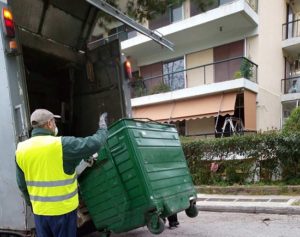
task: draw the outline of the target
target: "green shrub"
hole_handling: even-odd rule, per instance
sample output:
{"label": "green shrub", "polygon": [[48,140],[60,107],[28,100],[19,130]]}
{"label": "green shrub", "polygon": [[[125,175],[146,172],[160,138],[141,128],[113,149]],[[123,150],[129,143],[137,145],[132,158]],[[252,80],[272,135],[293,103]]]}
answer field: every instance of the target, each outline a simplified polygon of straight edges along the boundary
{"label": "green shrub", "polygon": [[[221,183],[234,184],[242,184],[253,183],[257,181],[261,181],[268,183],[274,180],[281,180],[286,183],[300,184],[300,132],[293,133],[286,133],[273,132],[266,134],[260,134],[211,139],[204,140],[198,139],[184,139],[182,143],[183,149],[194,181],[196,185],[205,184],[217,184]],[[210,166],[213,161],[219,164],[219,169],[215,172],[210,171]],[[256,177],[260,177],[260,180],[256,180]]]}
{"label": "green shrub", "polygon": [[158,85],[154,86],[150,92],[150,94],[156,94],[165,92],[169,92],[171,90],[169,86],[163,82],[160,82]]}
{"label": "green shrub", "polygon": [[296,132],[292,133],[286,133],[282,134],[279,136],[277,158],[280,166],[282,170],[282,180],[288,182],[292,180],[299,180],[300,178],[300,134],[299,132]]}
{"label": "green shrub", "polygon": [[283,130],[285,132],[300,132],[300,107],[298,107],[294,109],[289,117],[286,121]]}
{"label": "green shrub", "polygon": [[235,72],[233,76],[233,79],[238,79],[243,77],[241,71],[239,70]]}
{"label": "green shrub", "polygon": [[249,79],[251,79],[253,75],[253,64],[251,62],[244,58],[242,61],[240,68],[241,74],[244,78]]}
{"label": "green shrub", "polygon": [[132,88],[133,86],[134,92],[134,96],[137,97],[144,96],[145,94],[145,88],[144,84],[143,79],[142,77],[137,77],[133,83]]}

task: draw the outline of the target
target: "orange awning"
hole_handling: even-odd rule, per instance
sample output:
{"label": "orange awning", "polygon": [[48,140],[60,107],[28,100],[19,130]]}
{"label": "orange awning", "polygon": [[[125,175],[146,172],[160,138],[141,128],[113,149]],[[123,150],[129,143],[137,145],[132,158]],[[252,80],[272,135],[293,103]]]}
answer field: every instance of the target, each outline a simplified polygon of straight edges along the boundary
{"label": "orange awning", "polygon": [[256,94],[250,91],[246,90],[245,89],[244,96],[244,116],[245,120],[244,122],[244,126],[246,130],[256,131]]}
{"label": "orange awning", "polygon": [[177,121],[208,117],[215,117],[219,115],[217,114],[224,115],[228,114],[233,115],[234,113],[236,97],[236,92],[232,93],[220,94],[215,95],[211,95],[203,97],[196,97],[188,99],[150,105],[137,107],[133,108],[133,118],[147,118],[158,121]]}

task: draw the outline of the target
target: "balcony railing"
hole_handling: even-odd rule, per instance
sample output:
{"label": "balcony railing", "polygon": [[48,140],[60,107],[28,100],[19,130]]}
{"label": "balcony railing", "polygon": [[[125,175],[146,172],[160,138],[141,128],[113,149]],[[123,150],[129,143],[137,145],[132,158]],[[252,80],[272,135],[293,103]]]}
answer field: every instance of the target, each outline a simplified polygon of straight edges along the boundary
{"label": "balcony railing", "polygon": [[282,39],[284,40],[300,36],[300,22],[299,24],[300,19],[297,20],[289,22],[283,24],[282,29]]}
{"label": "balcony railing", "polygon": [[300,93],[300,76],[296,77],[294,77],[282,79],[282,92],[285,94],[296,93]]}
{"label": "balcony railing", "polygon": [[148,95],[161,93],[208,84],[220,82],[228,81],[240,78],[245,78],[256,83],[257,81],[257,71],[258,65],[254,63],[248,59],[244,57],[231,58],[233,59],[224,60],[208,64],[194,67],[170,73],[152,77],[134,79],[131,83],[131,97],[134,98]]}

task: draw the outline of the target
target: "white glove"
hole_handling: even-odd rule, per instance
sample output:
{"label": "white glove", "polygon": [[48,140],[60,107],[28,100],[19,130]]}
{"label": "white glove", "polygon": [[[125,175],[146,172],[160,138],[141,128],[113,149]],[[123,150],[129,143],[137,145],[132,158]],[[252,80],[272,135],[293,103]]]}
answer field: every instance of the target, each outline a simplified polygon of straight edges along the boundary
{"label": "white glove", "polygon": [[107,129],[107,112],[105,112],[101,114],[99,120],[99,128],[102,129]]}
{"label": "white glove", "polygon": [[81,161],[78,166],[77,166],[75,170],[78,177],[87,167],[91,167],[96,161],[98,156],[98,154],[96,153],[87,160],[81,160]]}
{"label": "white glove", "polygon": [[85,161],[86,162],[88,167],[92,167],[95,162],[97,161],[98,153],[94,153],[96,154],[93,154],[90,158]]}

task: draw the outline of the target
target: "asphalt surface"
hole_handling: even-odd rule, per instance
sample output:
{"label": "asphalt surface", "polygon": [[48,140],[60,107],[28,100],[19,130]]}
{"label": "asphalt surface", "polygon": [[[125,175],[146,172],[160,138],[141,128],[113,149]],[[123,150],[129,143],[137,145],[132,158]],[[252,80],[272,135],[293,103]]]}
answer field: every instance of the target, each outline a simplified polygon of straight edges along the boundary
{"label": "asphalt surface", "polygon": [[[258,196],[248,195],[220,195],[198,194],[197,207],[200,211],[198,217],[194,218],[187,217],[184,212],[179,213],[179,217],[180,227],[173,229],[169,229],[167,222],[164,232],[158,236],[168,237],[173,236],[226,237],[278,237],[289,237],[300,236],[300,196],[289,196],[267,195]],[[144,237],[157,236],[150,233],[146,226],[126,233],[116,234],[112,233],[111,237]],[[100,233],[95,233],[88,236],[91,237],[100,237]]]}
{"label": "asphalt surface", "polygon": [[[180,223],[179,227],[171,230],[167,226],[164,232],[159,235],[154,235],[149,232],[146,227],[141,228],[120,234],[112,234],[111,237],[151,237],[155,236],[168,237],[180,236],[185,237],[251,237],[295,237],[300,235],[300,215],[288,215],[266,214],[232,213],[208,212],[204,212],[200,211],[198,217],[192,219],[186,216],[184,212],[178,215]],[[96,233],[89,236],[91,237],[99,237],[99,234]]]}

